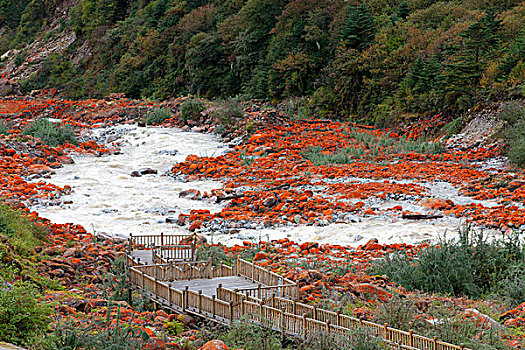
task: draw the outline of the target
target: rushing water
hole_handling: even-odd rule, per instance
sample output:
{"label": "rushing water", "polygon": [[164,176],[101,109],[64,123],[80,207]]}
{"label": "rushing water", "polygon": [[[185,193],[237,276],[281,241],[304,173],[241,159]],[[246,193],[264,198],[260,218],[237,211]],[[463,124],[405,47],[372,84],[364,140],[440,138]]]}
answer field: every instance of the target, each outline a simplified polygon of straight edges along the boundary
{"label": "rushing water", "polygon": [[[177,218],[180,213],[188,213],[192,209],[209,209],[212,213],[220,211],[223,205],[202,201],[197,201],[179,198],[180,191],[192,188],[202,192],[221,187],[221,183],[217,181],[182,182],[165,175],[176,162],[182,161],[190,154],[205,156],[220,155],[228,149],[214,135],[185,132],[172,128],[143,128],[135,126],[120,126],[110,130],[120,134],[121,153],[102,157],[74,156],[75,163],[56,170],[50,181],[59,186],[70,185],[73,193],[61,199],[73,203],[56,206],[38,205],[32,208],[42,216],[58,223],[70,222],[83,225],[89,231],[127,237],[130,233],[137,234],[149,234],[187,232],[176,224],[166,222],[168,218]],[[433,240],[446,232],[454,232],[461,223],[459,219],[450,217],[434,220],[411,221],[381,216],[373,217],[355,217],[352,223],[338,223],[325,226],[289,226],[272,228],[242,229],[233,234],[201,233],[215,243],[234,244],[246,240],[289,238],[297,242],[312,241],[323,243],[356,245],[365,243],[369,238],[377,238],[380,243],[415,243]],[[469,198],[458,195],[454,187],[446,183],[423,184],[433,195],[463,204],[473,201]],[[415,201],[380,201],[372,199],[366,203],[373,208],[382,209],[400,205],[406,210],[425,212]],[[143,168],[155,168],[159,173],[135,177],[130,176],[132,172]],[[94,136],[101,140],[110,133],[103,129],[94,130]],[[489,206],[495,203],[487,202],[483,205]]]}

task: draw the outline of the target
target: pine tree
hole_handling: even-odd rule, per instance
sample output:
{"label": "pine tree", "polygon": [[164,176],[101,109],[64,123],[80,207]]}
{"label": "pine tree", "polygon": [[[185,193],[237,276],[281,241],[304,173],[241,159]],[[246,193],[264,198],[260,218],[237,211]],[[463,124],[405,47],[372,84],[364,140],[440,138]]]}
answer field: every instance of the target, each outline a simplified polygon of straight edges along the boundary
{"label": "pine tree", "polygon": [[366,4],[362,3],[356,6],[348,6],[345,11],[345,19],[340,31],[340,38],[342,45],[348,48],[361,50],[372,44],[375,38],[376,30],[376,26],[374,18],[371,14],[370,10]]}

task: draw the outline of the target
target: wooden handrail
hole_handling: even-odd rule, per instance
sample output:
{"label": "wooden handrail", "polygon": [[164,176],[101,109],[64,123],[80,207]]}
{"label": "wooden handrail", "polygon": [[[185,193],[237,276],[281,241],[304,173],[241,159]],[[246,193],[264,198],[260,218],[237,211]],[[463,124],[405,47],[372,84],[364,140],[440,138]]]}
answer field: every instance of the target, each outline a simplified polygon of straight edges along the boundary
{"label": "wooden handrail", "polygon": [[[223,273],[231,276],[235,270],[241,275],[257,281],[274,279],[275,275],[280,277],[278,281],[287,282],[290,281],[261,267],[238,258],[232,268],[221,265],[213,267],[210,261],[172,262],[164,264],[138,265],[129,254],[127,258],[131,284],[148,292],[165,305],[178,311],[192,312],[211,319],[231,322],[243,316],[254,322],[265,324],[281,332],[281,336],[288,334],[305,337],[315,334],[331,334],[344,340],[352,336],[353,330],[359,327],[382,339],[389,349],[418,350],[424,349],[433,350],[470,350],[461,345],[455,345],[415,334],[411,331],[404,331],[328,310],[321,309],[273,294],[270,298],[259,298],[243,293],[243,290],[232,291],[225,288],[219,287],[215,296],[205,295],[201,292],[192,291],[187,288],[181,291],[174,288],[161,279],[170,277],[176,267],[182,272],[181,266],[190,267],[190,272],[206,277],[221,277]],[[244,290],[264,290],[271,291],[276,288],[298,288],[294,282],[289,284],[270,285],[258,288],[249,288]],[[198,264],[204,264],[200,269]]]}

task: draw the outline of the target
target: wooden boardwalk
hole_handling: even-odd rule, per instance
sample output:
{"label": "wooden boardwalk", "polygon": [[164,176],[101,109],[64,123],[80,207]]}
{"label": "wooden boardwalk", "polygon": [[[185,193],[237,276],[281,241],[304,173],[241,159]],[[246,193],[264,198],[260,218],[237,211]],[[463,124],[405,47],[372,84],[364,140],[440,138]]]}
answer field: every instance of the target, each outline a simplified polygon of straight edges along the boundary
{"label": "wooden boardwalk", "polygon": [[146,293],[155,302],[163,307],[179,312],[187,313],[225,324],[241,319],[267,326],[281,332],[282,336],[288,335],[306,338],[313,336],[333,335],[343,348],[348,348],[348,339],[355,335],[355,329],[363,329],[380,338],[389,349],[420,350],[458,350],[467,349],[462,345],[455,345],[415,334],[411,331],[404,331],[367,321],[299,302],[299,290],[296,283],[250,262],[237,258],[231,267],[224,265],[212,266],[211,261],[197,261],[195,251],[195,236],[181,235],[160,235],[130,237],[127,255],[127,264],[132,285]]}

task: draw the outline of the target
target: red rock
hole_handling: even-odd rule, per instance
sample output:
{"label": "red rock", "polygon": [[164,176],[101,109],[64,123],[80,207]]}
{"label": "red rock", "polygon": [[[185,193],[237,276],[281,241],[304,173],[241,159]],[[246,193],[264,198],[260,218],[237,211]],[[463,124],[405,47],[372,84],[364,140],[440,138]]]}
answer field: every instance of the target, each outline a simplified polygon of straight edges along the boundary
{"label": "red rock", "polygon": [[223,341],[219,340],[212,340],[208,342],[201,347],[200,350],[229,350],[229,348]]}

